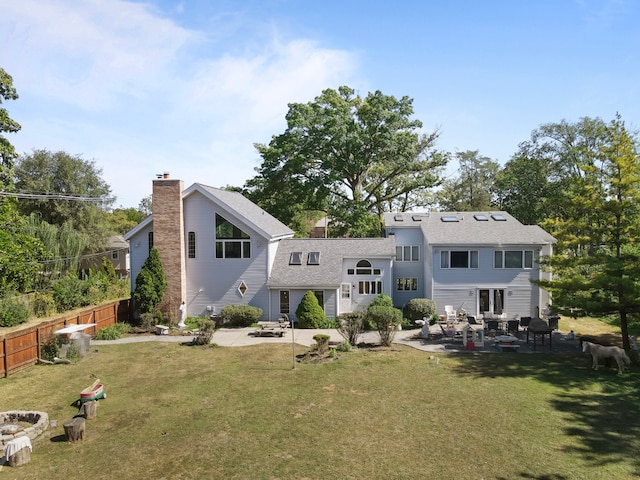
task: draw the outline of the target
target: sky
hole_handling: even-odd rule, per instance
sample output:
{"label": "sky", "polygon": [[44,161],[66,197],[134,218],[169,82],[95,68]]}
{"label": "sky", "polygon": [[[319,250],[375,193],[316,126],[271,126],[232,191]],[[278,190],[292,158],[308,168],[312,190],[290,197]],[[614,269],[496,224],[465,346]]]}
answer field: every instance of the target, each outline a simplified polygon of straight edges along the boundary
{"label": "sky", "polygon": [[[113,207],[135,207],[151,193],[153,179],[162,172],[185,182],[185,188],[196,182],[216,187],[245,185],[262,161],[253,144],[267,143],[285,130],[288,104],[312,102],[324,89],[347,85],[364,97],[369,91],[413,99],[414,117],[423,122],[423,133],[441,132],[436,147],[451,153],[475,150],[503,165],[539,125],[596,116],[610,122],[618,112],[629,128],[640,127],[640,3],[635,0],[449,0],[381,1],[375,0],[0,0],[0,67],[12,76],[19,98],[1,104],[23,129],[7,137],[21,155],[37,149],[65,152],[95,163],[116,199]],[[456,164],[449,165],[447,175],[455,175]]]}

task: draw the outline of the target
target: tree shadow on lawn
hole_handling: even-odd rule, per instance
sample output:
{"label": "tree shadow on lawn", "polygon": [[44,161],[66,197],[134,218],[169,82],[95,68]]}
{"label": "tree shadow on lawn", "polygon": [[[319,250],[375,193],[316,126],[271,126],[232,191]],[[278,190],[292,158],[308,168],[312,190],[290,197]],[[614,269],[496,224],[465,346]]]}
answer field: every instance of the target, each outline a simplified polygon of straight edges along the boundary
{"label": "tree shadow on lawn", "polygon": [[[564,390],[549,401],[551,405],[568,419],[570,426],[565,429],[565,434],[578,439],[577,445],[566,448],[567,453],[579,454],[586,463],[594,467],[619,463],[631,464],[640,447],[640,372],[637,366],[633,366],[622,375],[617,375],[617,365],[607,369],[603,366],[596,372],[591,369],[591,356],[580,353],[576,354],[540,354],[530,355],[508,354],[460,357],[460,364],[452,368],[461,375],[488,378],[529,378],[557,386]],[[634,475],[640,475],[640,467],[635,467]]]}

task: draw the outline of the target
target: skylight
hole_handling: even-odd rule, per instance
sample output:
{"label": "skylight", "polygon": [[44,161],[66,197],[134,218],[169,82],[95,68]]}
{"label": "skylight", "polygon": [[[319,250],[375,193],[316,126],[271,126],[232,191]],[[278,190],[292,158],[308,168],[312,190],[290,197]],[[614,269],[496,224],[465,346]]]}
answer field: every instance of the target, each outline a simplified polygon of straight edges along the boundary
{"label": "skylight", "polygon": [[442,216],[441,219],[442,222],[459,222],[459,221],[458,217],[454,216]]}
{"label": "skylight", "polygon": [[290,257],[289,265],[301,265],[301,262],[302,252],[291,252]]}
{"label": "skylight", "polygon": [[492,214],[491,217],[492,217],[494,221],[505,221],[507,220],[505,216],[501,214]]}
{"label": "skylight", "polygon": [[398,215],[394,215],[394,220],[397,221],[403,221],[403,216],[400,214],[396,214]]}
{"label": "skylight", "polygon": [[417,221],[417,222],[422,220],[422,217],[419,215],[413,215],[412,218],[413,221]]}
{"label": "skylight", "polygon": [[307,264],[310,265],[318,265],[319,263],[319,258],[320,252],[310,252],[308,253]]}
{"label": "skylight", "polygon": [[474,218],[478,221],[488,221],[488,217],[484,214],[474,214]]}

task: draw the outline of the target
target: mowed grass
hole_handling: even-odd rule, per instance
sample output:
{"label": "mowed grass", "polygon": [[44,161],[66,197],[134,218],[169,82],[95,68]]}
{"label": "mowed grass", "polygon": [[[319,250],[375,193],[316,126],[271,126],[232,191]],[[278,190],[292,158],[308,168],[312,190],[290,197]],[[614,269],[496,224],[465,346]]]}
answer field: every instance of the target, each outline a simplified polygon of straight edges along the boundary
{"label": "mowed grass", "polygon": [[[45,410],[59,425],[35,444],[29,464],[17,468],[3,467],[0,476],[14,479],[327,479],[625,479],[640,476],[637,454],[640,449],[640,374],[637,367],[619,377],[613,369],[589,370],[589,360],[581,354],[502,354],[474,353],[438,355],[401,346],[341,353],[337,361],[320,364],[298,364],[292,369],[292,345],[260,345],[248,347],[196,347],[155,343],[101,346],[75,365],[34,366],[0,381],[0,410]],[[96,420],[87,420],[85,441],[66,443],[62,423],[76,415],[72,404],[96,376],[104,382],[107,398],[99,402]],[[297,355],[307,350],[296,345]]]}

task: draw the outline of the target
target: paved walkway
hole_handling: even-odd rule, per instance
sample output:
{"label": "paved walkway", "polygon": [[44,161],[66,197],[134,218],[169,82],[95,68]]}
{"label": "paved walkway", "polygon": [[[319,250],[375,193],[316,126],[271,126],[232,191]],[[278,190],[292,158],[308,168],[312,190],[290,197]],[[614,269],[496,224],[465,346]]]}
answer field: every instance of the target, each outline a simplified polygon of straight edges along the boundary
{"label": "paved walkway", "polygon": [[[254,345],[261,343],[293,343],[308,346],[316,343],[312,336],[318,334],[330,335],[330,345],[336,345],[343,342],[344,338],[334,329],[300,329],[288,330],[284,337],[274,336],[254,336],[255,328],[222,328],[215,331],[211,342],[221,346],[233,347]],[[460,341],[453,341],[449,339],[427,340],[418,337],[420,329],[397,331],[393,343],[404,345],[424,351],[440,353],[453,352],[467,352]],[[144,342],[150,341],[183,343],[192,341],[193,335],[135,335],[111,341],[101,340],[91,340],[91,345],[101,345]],[[565,334],[561,332],[554,332],[551,353],[580,353],[579,340],[568,340]],[[364,333],[358,338],[361,343],[376,345],[380,343],[378,332],[369,331]],[[532,343],[527,345],[525,335],[521,334],[519,353],[534,353]],[[497,353],[494,341],[487,337],[484,348],[478,349],[475,352]],[[544,345],[537,344],[537,353],[546,353],[550,351],[547,339]]]}

